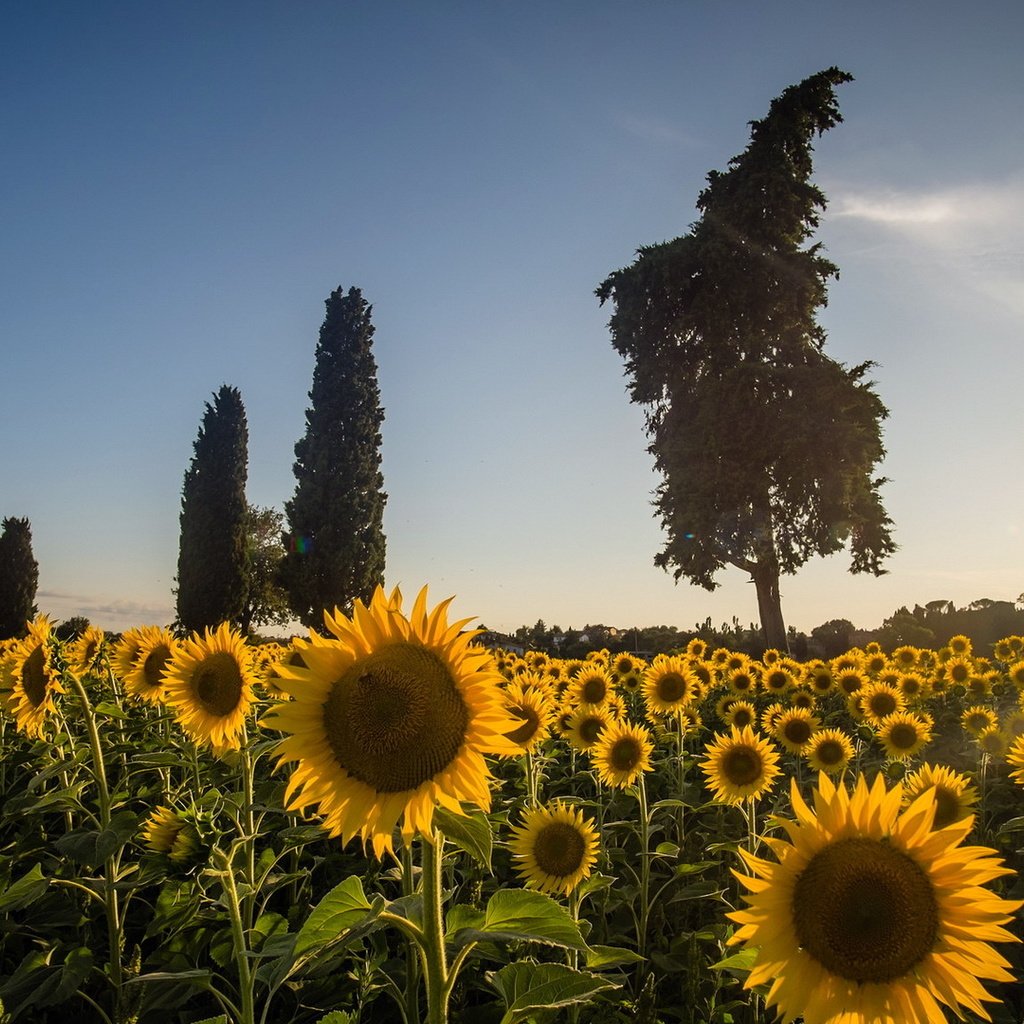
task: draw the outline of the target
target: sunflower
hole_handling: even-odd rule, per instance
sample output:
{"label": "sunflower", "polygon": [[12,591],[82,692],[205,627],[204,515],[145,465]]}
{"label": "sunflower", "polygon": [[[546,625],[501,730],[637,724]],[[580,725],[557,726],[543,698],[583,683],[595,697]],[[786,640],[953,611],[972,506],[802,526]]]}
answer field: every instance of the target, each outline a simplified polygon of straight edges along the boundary
{"label": "sunflower", "polygon": [[223,622],[214,632],[207,628],[204,635],[194,633],[175,648],[163,671],[165,701],[172,708],[183,731],[198,744],[209,742],[218,755],[240,747],[246,719],[253,700],[253,688],[257,680],[252,668],[251,652],[241,634]]}
{"label": "sunflower", "polygon": [[697,659],[703,659],[707,653],[707,642],[701,638],[694,637],[688,641],[685,650],[686,654],[691,657]]}
{"label": "sunflower", "polygon": [[771,841],[776,863],[739,850],[750,875],[734,874],[749,891],[746,907],[726,915],[740,926],[730,941],[758,948],[757,959],[744,987],[770,984],[765,1000],[787,1024],[802,1015],[805,1024],[889,1022],[936,1024],[944,1020],[940,1002],[962,1017],[961,1006],[989,1019],[981,1001],[994,1001],[978,980],[1012,981],[1007,962],[988,943],[1017,940],[1003,927],[1022,903],[1001,899],[981,886],[1009,872],[990,848],[959,848],[971,829],[971,819],[934,831],[935,796],[930,790],[901,812],[901,785],[888,792],[880,774],[870,789],[860,775],[852,794],[821,774],[812,812],[792,780],[791,797],[795,821],[782,821],[789,838]]}
{"label": "sunflower", "polygon": [[551,722],[555,714],[555,707],[550,697],[541,689],[518,680],[509,685],[504,692],[504,699],[509,712],[515,721],[515,727],[505,735],[523,753],[532,751],[538,747],[548,735]]}
{"label": "sunflower", "polygon": [[922,716],[909,712],[896,712],[884,718],[878,725],[877,738],[889,758],[902,760],[916,755],[931,739],[931,729],[928,723]]}
{"label": "sunflower", "polygon": [[701,694],[701,686],[698,680],[689,670],[685,660],[677,655],[654,660],[644,674],[643,687],[645,701],[649,711],[658,714],[668,714],[677,712]]}
{"label": "sunflower", "polygon": [[972,652],[972,641],[967,636],[958,634],[950,638],[946,646],[952,651],[954,655],[961,657],[966,656],[970,656]]}
{"label": "sunflower", "polygon": [[812,710],[817,706],[817,698],[813,692],[801,686],[791,691],[789,698],[791,706]]}
{"label": "sunflower", "polygon": [[581,751],[588,751],[596,744],[602,733],[612,722],[612,716],[605,707],[588,707],[574,710],[568,715],[563,728],[564,734],[573,747]]}
{"label": "sunflower", "polygon": [[178,864],[183,864],[195,858],[201,849],[200,837],[191,815],[186,815],[162,805],[156,808],[143,824],[142,841],[151,852],[168,856],[170,860]]}
{"label": "sunflower", "polygon": [[117,677],[123,681],[134,666],[135,660],[138,654],[146,627],[132,627],[122,633],[113,650],[111,662],[112,669]]}
{"label": "sunflower", "polygon": [[1005,755],[1009,744],[1005,733],[997,726],[990,726],[981,730],[975,740],[983,753],[995,758],[1000,759]]}
{"label": "sunflower", "polygon": [[907,702],[914,702],[927,695],[928,687],[923,676],[915,672],[903,672],[898,676],[897,685]]}
{"label": "sunflower", "polygon": [[970,785],[968,777],[947,767],[926,763],[904,780],[904,805],[908,805],[930,788],[935,790],[936,809],[933,829],[939,830],[972,814],[971,808],[980,798],[978,791]]}
{"label": "sunflower", "polygon": [[706,757],[701,764],[701,769],[717,800],[737,805],[747,799],[756,800],[770,789],[779,773],[778,763],[779,755],[766,738],[754,733],[750,726],[743,729],[733,728],[729,735],[718,734],[714,742],[705,745]]}
{"label": "sunflower", "polygon": [[834,685],[832,671],[828,665],[821,661],[815,661],[808,664],[805,669],[805,679],[807,687],[815,694],[822,695],[831,691]]}
{"label": "sunflower", "polygon": [[873,682],[867,684],[857,696],[859,700],[859,708],[865,719],[872,725],[879,725],[884,718],[891,714],[905,710],[905,698],[899,690],[882,682]]}
{"label": "sunflower", "polygon": [[796,680],[792,672],[782,664],[774,664],[762,675],[762,686],[765,691],[776,696],[786,693],[796,685]]}
{"label": "sunflower", "polygon": [[812,737],[803,755],[814,770],[831,774],[840,774],[848,765],[854,754],[853,744],[849,736],[840,729],[832,728],[818,731]]}
{"label": "sunflower", "polygon": [[105,635],[104,631],[94,626],[90,626],[66,648],[67,668],[79,678],[96,673],[103,663],[105,651]]}
{"label": "sunflower", "polygon": [[1009,766],[1014,769],[1009,776],[1018,784],[1024,785],[1024,735],[1019,735],[1012,743],[1007,752],[1006,759]]}
{"label": "sunflower", "polygon": [[866,681],[866,673],[860,668],[849,668],[833,673],[833,677],[836,685],[848,698],[858,693],[863,687]]}
{"label": "sunflower", "polygon": [[973,666],[970,660],[961,656],[954,656],[945,663],[946,676],[951,685],[958,685],[966,687],[973,673]]}
{"label": "sunflower", "polygon": [[598,706],[606,703],[612,692],[613,685],[611,677],[606,669],[600,664],[589,664],[582,668],[570,685],[567,691],[569,698],[574,705]]}
{"label": "sunflower", "polygon": [[141,628],[141,639],[133,666],[124,677],[125,690],[142,701],[154,704],[160,704],[164,697],[164,673],[179,644],[167,629],[151,626]]}
{"label": "sunflower", "polygon": [[356,835],[372,845],[377,858],[392,847],[393,831],[402,817],[402,838],[408,843],[416,833],[432,836],[434,808],[438,803],[459,814],[463,800],[489,811],[491,799],[485,753],[519,754],[507,736],[521,723],[507,712],[500,689],[501,678],[488,654],[470,643],[478,631],[462,631],[468,620],[447,622],[448,598],[428,613],[426,588],[421,589],[408,618],[401,611],[401,596],[396,587],[390,598],[378,586],[368,606],[356,600],[351,620],[339,611],[324,616],[333,638],[302,650],[306,668],[282,669],[281,687],[292,699],[270,709],[261,722],[287,734],[278,746],[278,763],[298,762],[285,791],[287,809],[300,811],[315,804],[329,833],[347,842]]}
{"label": "sunflower", "polygon": [[982,706],[972,706],[965,709],[961,716],[961,723],[966,731],[977,737],[984,729],[999,725],[997,714],[990,708]]}
{"label": "sunflower", "polygon": [[919,652],[917,648],[909,645],[903,645],[896,648],[892,653],[890,660],[902,669],[907,670],[913,669],[918,664],[919,656]]}
{"label": "sunflower", "polygon": [[51,623],[43,614],[27,624],[28,634],[11,647],[6,659],[5,705],[15,719],[17,729],[32,738],[42,738],[47,714],[56,710],[52,696],[65,693],[59,672],[53,662],[54,639],[51,630]]}
{"label": "sunflower", "polygon": [[589,752],[602,782],[614,788],[624,788],[633,784],[642,773],[651,770],[650,756],[653,750],[653,743],[648,730],[641,725],[635,725],[622,721],[614,721],[606,728]]}
{"label": "sunflower", "polygon": [[562,893],[567,896],[589,875],[598,855],[598,835],[592,819],[584,817],[582,811],[558,801],[549,805],[524,812],[521,825],[513,827],[509,846],[516,864],[516,872],[529,888],[552,894]]}
{"label": "sunflower", "polygon": [[743,696],[755,693],[758,688],[758,676],[756,670],[748,662],[728,671],[727,676],[727,682],[732,693],[738,696]]}
{"label": "sunflower", "polygon": [[776,738],[787,751],[796,754],[801,754],[806,750],[809,743],[820,726],[820,721],[807,710],[802,708],[793,707],[779,715],[775,723],[773,731]]}
{"label": "sunflower", "polygon": [[1010,682],[1020,691],[1024,691],[1024,660],[1019,660],[1010,665],[1007,670],[1007,676]]}
{"label": "sunflower", "polygon": [[729,707],[725,717],[725,721],[727,725],[739,728],[749,726],[753,728],[757,726],[757,710],[751,702],[744,700],[735,700]]}

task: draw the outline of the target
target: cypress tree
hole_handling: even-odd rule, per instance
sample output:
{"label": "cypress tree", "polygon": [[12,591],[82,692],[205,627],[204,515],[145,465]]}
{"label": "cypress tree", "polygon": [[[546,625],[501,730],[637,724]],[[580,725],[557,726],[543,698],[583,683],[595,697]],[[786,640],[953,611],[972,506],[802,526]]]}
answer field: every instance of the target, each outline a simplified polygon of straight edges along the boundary
{"label": "cypress tree", "polygon": [[180,518],[180,542],[177,582],[177,617],[179,625],[188,632],[239,619],[243,609],[247,579],[247,508],[245,489],[247,474],[247,422],[240,391],[225,384],[216,392],[212,406],[208,401],[194,446],[194,455],[184,478]]}
{"label": "cypress tree", "polygon": [[38,564],[33,556],[30,521],[26,518],[4,518],[0,535],[0,640],[23,635],[25,631],[26,622],[34,618],[37,610],[34,603],[38,584]]}
{"label": "cypress tree", "polygon": [[293,470],[297,481],[294,497],[284,505],[288,526],[283,538],[287,552],[281,564],[280,578],[293,612],[307,626],[320,626],[324,609],[350,610],[355,599],[368,600],[384,576],[385,548],[382,520],[386,500],[380,468],[381,424],[383,420],[372,341],[371,307],[363,298],[360,289],[353,287],[346,293],[338,287],[326,301],[326,315],[319,336],[305,435],[296,444]]}

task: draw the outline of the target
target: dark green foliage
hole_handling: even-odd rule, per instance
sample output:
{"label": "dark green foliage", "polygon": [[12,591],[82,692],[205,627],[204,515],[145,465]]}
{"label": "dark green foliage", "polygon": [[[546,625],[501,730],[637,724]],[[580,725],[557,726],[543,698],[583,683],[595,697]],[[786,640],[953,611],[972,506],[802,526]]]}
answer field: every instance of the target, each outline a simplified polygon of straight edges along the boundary
{"label": "dark green foliage", "polygon": [[278,582],[280,563],[285,553],[282,541],[284,515],[275,508],[265,508],[249,505],[247,516],[248,578],[245,603],[238,623],[241,631],[247,634],[255,625],[286,625],[291,618],[287,595]]}
{"label": "dark green foliage", "polygon": [[663,478],[655,502],[668,538],[655,563],[710,590],[720,569],[731,564],[749,573],[755,585],[767,645],[783,648],[786,640],[778,587],[780,573],[792,573],[812,555],[828,555],[850,544],[853,572],[882,573],[881,562],[895,549],[874,470],[884,455],[879,424],[888,412],[865,377],[872,363],[849,368],[823,354],[825,335],[815,311],[827,301],[826,281],[839,273],[816,245],[806,245],[827,202],[822,192],[810,182],[812,139],[840,121],[834,88],[851,77],[832,67],[783,92],[763,120],[752,122],[751,143],[724,173],[712,171],[696,205],[702,215],[686,236],[640,249],[635,263],[610,275],[596,291],[600,300],[615,303],[610,323],[614,347],[625,359],[632,401],[645,406],[650,448]]}
{"label": "dark green foliage", "polygon": [[186,631],[201,630],[228,621],[237,622],[243,610],[247,581],[246,497],[248,424],[239,390],[224,384],[214,396],[213,405],[208,402],[194,447],[194,456],[184,479],[180,520],[181,528],[177,583],[177,623]]}
{"label": "dark green foliage", "polygon": [[386,546],[381,521],[386,500],[380,466],[382,412],[372,347],[371,307],[355,287],[346,294],[338,287],[326,302],[326,317],[320,331],[305,434],[295,447],[296,494],[284,505],[289,527],[284,539],[288,549],[281,566],[281,578],[294,614],[308,626],[321,626],[323,609],[350,609],[355,598],[367,600],[383,578]]}
{"label": "dark green foliage", "polygon": [[91,624],[89,619],[84,616],[73,616],[68,619],[56,625],[54,629],[54,635],[62,641],[72,641],[80,637],[89,629]]}
{"label": "dark green foliage", "polygon": [[24,635],[27,621],[33,619],[36,613],[35,598],[38,585],[38,565],[33,555],[30,523],[28,518],[4,518],[0,535],[0,639]]}

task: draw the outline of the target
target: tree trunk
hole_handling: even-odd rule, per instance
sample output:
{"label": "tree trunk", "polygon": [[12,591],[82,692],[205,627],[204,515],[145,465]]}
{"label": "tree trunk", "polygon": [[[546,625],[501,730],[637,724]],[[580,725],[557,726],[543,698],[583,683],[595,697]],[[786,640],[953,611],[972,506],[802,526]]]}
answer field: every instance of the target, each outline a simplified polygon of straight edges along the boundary
{"label": "tree trunk", "polygon": [[782,613],[779,586],[779,568],[773,559],[766,564],[760,561],[750,572],[756,588],[760,619],[766,647],[788,652],[787,635]]}

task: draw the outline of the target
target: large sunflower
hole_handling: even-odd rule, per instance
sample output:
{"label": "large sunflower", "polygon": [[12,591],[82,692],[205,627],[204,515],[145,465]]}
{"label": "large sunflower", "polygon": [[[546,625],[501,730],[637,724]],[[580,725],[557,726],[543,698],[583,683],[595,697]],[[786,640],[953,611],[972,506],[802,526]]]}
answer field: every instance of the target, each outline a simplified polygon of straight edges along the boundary
{"label": "large sunflower", "polygon": [[292,699],[269,710],[262,723],[288,734],[278,747],[278,763],[297,762],[284,796],[289,809],[300,811],[315,805],[329,833],[348,841],[358,834],[379,856],[392,848],[392,835],[400,817],[406,843],[418,832],[430,837],[436,804],[462,814],[461,800],[489,810],[491,798],[484,753],[516,754],[521,752],[506,736],[522,723],[503,706],[501,678],[488,652],[471,644],[478,631],[461,631],[469,620],[447,623],[448,598],[428,613],[426,587],[419,593],[408,619],[401,611],[401,595],[396,588],[390,598],[378,586],[368,607],[356,600],[351,620],[338,611],[324,616],[333,638],[302,650],[305,667],[281,668],[280,686]]}
{"label": "large sunflower", "polygon": [[52,658],[54,641],[49,620],[41,615],[27,625],[28,635],[13,645],[6,658],[7,684],[5,688],[5,702],[8,712],[14,716],[18,730],[33,738],[41,738],[47,714],[55,710],[53,695],[66,692]]}
{"label": "large sunflower", "polygon": [[634,725],[624,721],[613,721],[602,733],[596,744],[590,750],[591,758],[602,782],[614,788],[622,788],[632,785],[642,773],[651,770],[650,756],[653,750],[653,743],[648,730],[641,725]]}
{"label": "large sunflower", "polygon": [[644,698],[649,711],[658,714],[676,713],[698,696],[701,688],[698,680],[688,669],[687,662],[680,656],[667,656],[652,662],[644,674],[643,683]]}
{"label": "large sunflower", "polygon": [[778,765],[779,755],[766,738],[757,734],[749,727],[738,729],[733,727],[729,735],[719,734],[714,742],[706,745],[706,758],[701,764],[701,769],[717,800],[737,805],[747,799],[756,800],[771,788],[780,772]]}
{"label": "large sunflower", "polygon": [[598,855],[598,834],[591,820],[578,809],[556,801],[549,805],[524,812],[521,826],[513,827],[509,845],[516,864],[516,871],[528,887],[548,893],[563,893],[567,896],[589,875]]}
{"label": "large sunflower", "polygon": [[240,747],[246,719],[253,701],[253,688],[257,680],[252,667],[252,654],[241,634],[224,622],[214,631],[207,629],[204,635],[193,633],[175,649],[163,672],[166,703],[173,709],[180,726],[197,744],[209,742],[218,755]]}
{"label": "large sunflower", "polygon": [[934,831],[935,797],[930,789],[901,813],[902,786],[887,792],[881,774],[870,789],[860,775],[852,794],[820,774],[812,812],[792,780],[791,797],[796,821],[781,821],[790,838],[768,840],[777,863],[739,851],[751,875],[735,874],[748,890],[747,907],[727,914],[740,926],[730,941],[759,948],[756,963],[745,983],[747,988],[770,983],[766,998],[787,1024],[801,1015],[806,1024],[869,1024],[898,1021],[902,1024],[939,1024],[944,1021],[940,1002],[962,1017],[961,1006],[989,1020],[982,1001],[993,1001],[978,980],[1013,981],[1006,962],[988,943],[1017,940],[1002,927],[1021,904],[1001,899],[981,886],[1008,872],[992,849],[959,847],[973,826],[971,818]]}

